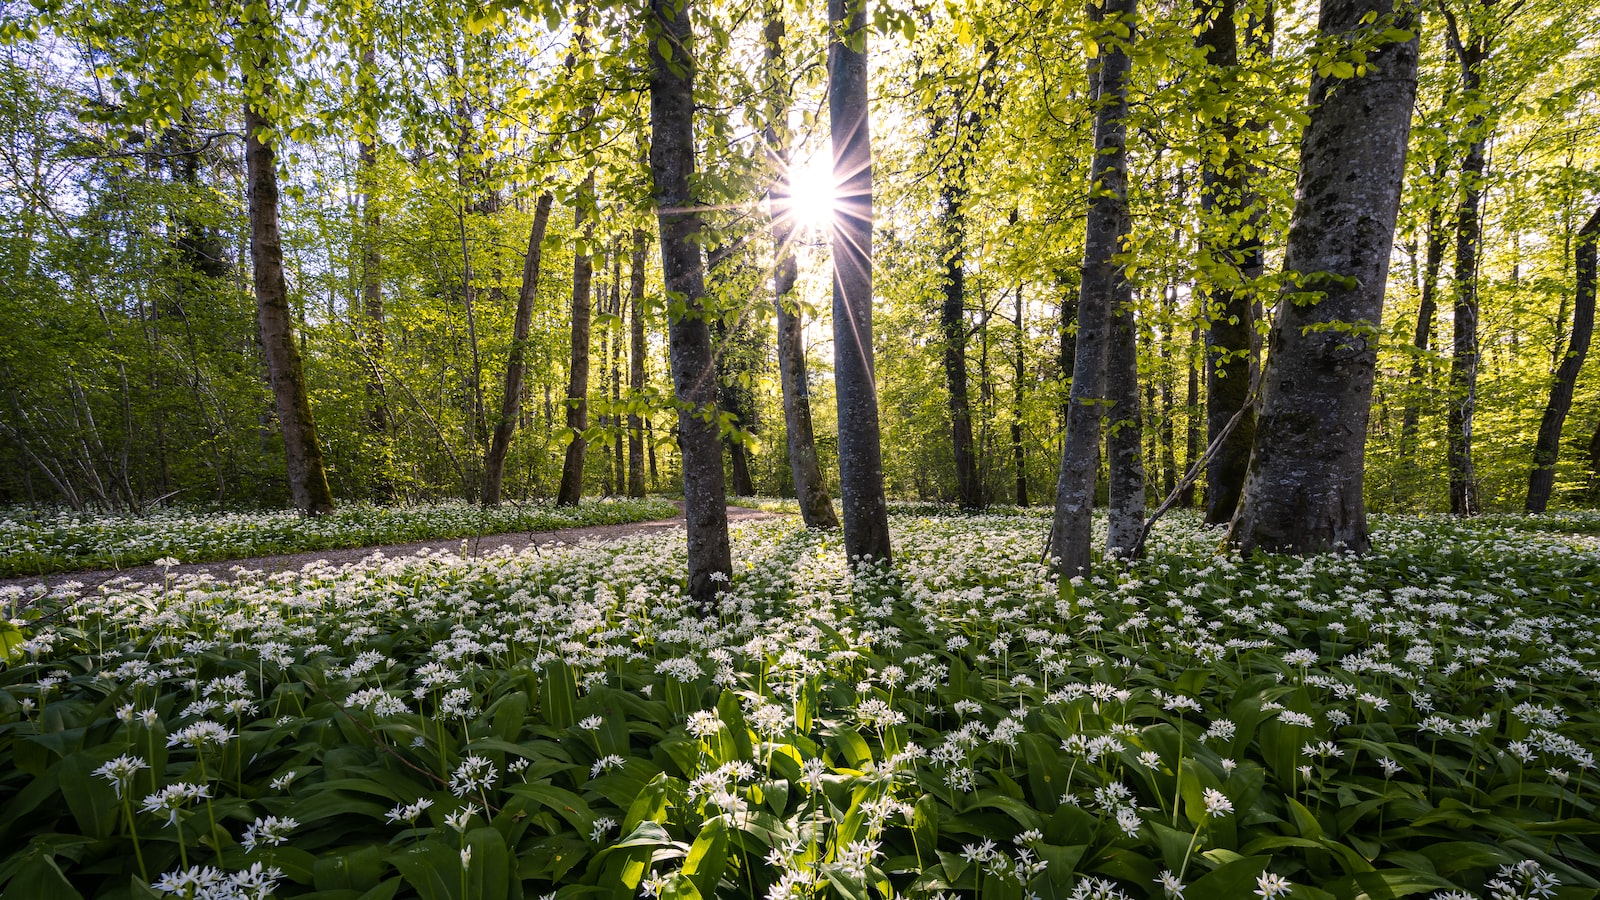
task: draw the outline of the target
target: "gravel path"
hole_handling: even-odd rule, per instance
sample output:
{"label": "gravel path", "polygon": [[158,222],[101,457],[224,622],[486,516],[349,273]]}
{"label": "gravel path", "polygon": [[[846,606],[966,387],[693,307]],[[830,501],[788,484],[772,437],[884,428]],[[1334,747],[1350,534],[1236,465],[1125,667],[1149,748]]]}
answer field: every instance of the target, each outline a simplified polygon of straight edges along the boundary
{"label": "gravel path", "polygon": [[[232,581],[235,568],[269,572],[297,570],[313,562],[325,561],[338,565],[358,562],[380,551],[387,557],[407,556],[424,550],[453,552],[468,557],[477,557],[497,551],[504,547],[519,550],[532,546],[571,544],[592,540],[604,541],[681,528],[685,522],[681,514],[676,518],[623,524],[592,526],[540,532],[515,532],[464,538],[429,540],[402,544],[334,549],[202,563],[181,564],[170,569],[173,575],[207,573],[221,581]],[[134,582],[153,583],[163,580],[163,569],[152,564],[119,569],[60,572],[47,575],[0,579],[0,588],[13,585],[29,588],[44,584],[52,589],[70,583],[76,583],[83,593],[117,577]],[[778,514],[748,508],[731,506],[727,510],[730,523],[778,518]]]}

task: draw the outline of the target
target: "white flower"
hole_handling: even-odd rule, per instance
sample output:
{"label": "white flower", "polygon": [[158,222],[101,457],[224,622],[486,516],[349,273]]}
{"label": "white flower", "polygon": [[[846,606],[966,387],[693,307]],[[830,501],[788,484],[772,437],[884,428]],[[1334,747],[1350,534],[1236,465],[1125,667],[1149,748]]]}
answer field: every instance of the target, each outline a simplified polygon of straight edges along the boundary
{"label": "white flower", "polygon": [[293,831],[299,824],[295,819],[271,816],[264,818],[256,818],[246,831],[240,842],[247,852],[251,852],[260,844],[277,846],[285,842],[289,833]]}
{"label": "white flower", "polygon": [[1137,837],[1141,826],[1141,821],[1136,811],[1130,807],[1122,807],[1117,810],[1116,816],[1118,827],[1130,838]]}
{"label": "white flower", "polygon": [[387,813],[386,820],[391,823],[397,823],[401,821],[413,824],[420,814],[433,805],[433,800],[426,798],[421,798],[411,804],[398,804]]}
{"label": "white flower", "polygon": [[446,824],[459,833],[463,833],[469,821],[477,812],[477,807],[470,803],[453,813],[446,815],[445,820]]}
{"label": "white flower", "polygon": [[1183,900],[1183,892],[1185,887],[1180,879],[1169,870],[1164,870],[1155,881],[1161,887],[1168,900]]}
{"label": "white flower", "polygon": [[625,766],[626,761],[622,756],[615,754],[607,754],[596,761],[591,768],[591,779],[597,777],[604,772]]}
{"label": "white flower", "polygon": [[1263,872],[1257,879],[1258,888],[1253,893],[1264,898],[1273,898],[1285,895],[1293,888],[1293,884],[1277,874],[1270,872]]}
{"label": "white flower", "polygon": [[198,785],[181,782],[164,787],[160,790],[145,797],[142,806],[143,812],[165,812],[168,816],[167,825],[174,825],[178,822],[178,811],[191,801],[211,798],[209,785]]}
{"label": "white flower", "polygon": [[1235,810],[1230,799],[1221,792],[1213,788],[1206,788],[1203,792],[1203,798],[1206,809],[1206,816],[1213,817],[1231,813]]}
{"label": "white flower", "polygon": [[715,710],[700,710],[691,714],[686,724],[687,731],[692,735],[699,738],[706,738],[716,734],[722,724],[718,714]]}
{"label": "white flower", "polygon": [[580,729],[588,731],[597,731],[603,726],[603,719],[597,715],[591,715],[579,721],[578,726]]}
{"label": "white flower", "polygon": [[471,792],[492,788],[495,780],[498,776],[498,771],[491,761],[486,758],[468,754],[451,775],[450,788],[453,794],[458,797],[464,797]]}
{"label": "white flower", "polygon": [[142,758],[126,755],[122,755],[96,768],[93,773],[111,782],[117,798],[122,799],[124,789],[128,787],[137,772],[150,766]]}

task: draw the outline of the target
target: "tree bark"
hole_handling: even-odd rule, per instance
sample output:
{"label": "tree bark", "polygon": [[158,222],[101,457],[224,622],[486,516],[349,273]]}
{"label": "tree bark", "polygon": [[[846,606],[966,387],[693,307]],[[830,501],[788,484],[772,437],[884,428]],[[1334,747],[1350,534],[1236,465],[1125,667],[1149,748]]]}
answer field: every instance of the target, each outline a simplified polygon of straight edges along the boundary
{"label": "tree bark", "polygon": [[608,433],[613,440],[611,469],[616,494],[625,494],[626,466],[625,462],[622,408],[622,352],[623,338],[621,326],[622,316],[621,274],[622,244],[619,238],[613,245],[609,311],[616,318],[615,323],[608,331],[611,405],[610,423],[611,429]]}
{"label": "tree bark", "polygon": [[704,300],[705,290],[700,241],[702,227],[699,208],[689,186],[695,169],[693,124],[694,98],[690,0],[650,0],[647,34],[650,58],[651,130],[650,165],[653,178],[665,285],[668,297],[671,368],[677,400],[687,529],[689,595],[704,606],[714,601],[719,583],[728,580],[731,570],[725,484],[716,419],[717,385]]}
{"label": "tree bark", "polygon": [[835,32],[828,49],[830,134],[832,139],[834,180],[838,191],[833,239],[833,318],[840,468],[845,549],[852,562],[870,559],[887,563],[892,562],[882,470],[880,434],[874,374],[872,272],[873,178],[869,130],[865,0],[829,0],[829,17]]}
{"label": "tree bark", "polygon": [[[1402,183],[1417,76],[1418,42],[1414,38],[1368,50],[1368,73],[1345,79],[1313,74],[1310,93],[1311,117],[1301,143],[1301,168],[1284,264],[1292,280],[1281,298],[1262,381],[1262,403],[1245,490],[1230,536],[1242,549],[1312,553],[1342,547],[1361,553],[1370,547],[1363,498],[1364,453],[1385,287]],[[1323,0],[1318,34],[1339,43],[1366,38],[1375,30],[1392,27],[1416,31],[1412,7],[1389,0]]]}
{"label": "tree bark", "polygon": [[1525,506],[1528,513],[1544,513],[1552,493],[1563,425],[1572,403],[1575,386],[1591,342],[1594,327],[1597,259],[1597,241],[1600,237],[1600,208],[1579,231],[1574,247],[1576,277],[1573,328],[1566,352],[1557,368],[1536,441]]}
{"label": "tree bark", "polygon": [[1426,226],[1427,232],[1417,320],[1412,344],[1417,352],[1412,361],[1408,375],[1411,390],[1408,394],[1402,414],[1400,449],[1402,455],[1409,456],[1415,447],[1420,417],[1421,394],[1426,380],[1429,367],[1423,356],[1431,349],[1437,306],[1436,294],[1440,268],[1445,247],[1441,211],[1436,204],[1429,212]]}
{"label": "tree bark", "polygon": [[635,228],[633,232],[632,256],[630,261],[629,314],[631,331],[629,380],[630,392],[628,419],[628,496],[633,497],[644,497],[646,493],[644,474],[644,435],[642,418],[638,410],[645,387],[645,367],[646,333],[643,307],[646,273],[646,255],[649,239],[649,233],[643,228]]}
{"label": "tree bark", "polygon": [[525,357],[533,307],[536,301],[542,261],[542,246],[554,197],[547,190],[538,197],[524,264],[522,281],[514,316],[512,342],[506,365],[499,419],[495,426],[485,460],[484,482],[481,503],[487,507],[499,505],[501,498],[505,459],[517,422],[517,413],[526,366]]}
{"label": "tree bark", "polygon": [[[381,374],[385,349],[385,311],[382,290],[382,258],[378,240],[381,216],[376,198],[378,122],[374,98],[364,98],[367,112],[358,146],[358,166],[357,181],[360,189],[363,328],[361,332],[366,373],[364,388],[367,407],[366,430],[377,456],[373,492],[379,502],[394,502],[395,490],[392,475],[388,404]],[[365,90],[376,90],[370,83],[376,72],[375,47],[370,30],[361,48],[360,59],[361,84]]]}
{"label": "tree bark", "polygon": [[965,218],[964,214],[966,165],[962,123],[953,116],[948,119],[955,133],[949,154],[955,161],[941,164],[939,217],[943,240],[943,271],[940,319],[947,401],[951,424],[951,445],[956,474],[958,504],[965,509],[980,509],[983,505],[983,493],[973,446],[973,435],[966,355],[967,333],[965,294]]}
{"label": "tree bark", "polygon": [[[1194,464],[1201,454],[1200,409],[1199,389],[1200,379],[1200,368],[1196,363],[1197,351],[1204,352],[1200,329],[1196,326],[1191,331],[1190,342],[1191,350],[1185,355],[1187,376],[1185,399],[1186,416],[1184,465],[1186,469]],[[1195,480],[1189,479],[1184,481],[1179,502],[1184,508],[1194,508],[1196,504]]]}
{"label": "tree bark", "polygon": [[[264,139],[274,128],[262,111],[272,89],[265,73],[270,55],[263,47],[247,45],[246,53],[256,57],[245,62],[245,71],[262,80],[247,77],[244,117],[252,263],[258,322],[277,414],[284,443],[289,484],[295,505],[309,516],[332,512],[334,505],[324,468],[323,456],[309,402],[300,353],[295,336],[283,266],[279,216],[279,193],[275,153]],[[255,39],[264,42],[269,25],[264,14],[256,14],[245,26]]]}
{"label": "tree bark", "polygon": [[[1011,435],[1015,481],[1015,503],[1020,507],[1028,506],[1029,502],[1023,427],[1026,371],[1026,332],[1024,286],[1020,283],[1017,287],[1014,312],[1016,329],[1015,337],[1013,377],[1013,420],[1011,424]],[[1014,213],[1012,223],[1016,224]]]}
{"label": "tree bark", "polygon": [[775,255],[773,278],[777,350],[785,418],[786,446],[790,471],[802,518],[807,528],[831,529],[840,527],[818,461],[811,413],[801,312],[792,294],[798,272],[793,243],[795,225],[790,208],[788,113],[790,105],[788,85],[782,64],[785,29],[781,3],[771,2],[767,8],[764,36],[769,103],[766,136],[773,172],[769,196],[770,227]]}
{"label": "tree bark", "polygon": [[[1095,86],[1094,154],[1091,170],[1083,269],[1080,284],[1072,383],[1062,457],[1057,484],[1050,552],[1062,577],[1088,574],[1091,568],[1091,523],[1098,470],[1103,407],[1110,401],[1106,389],[1112,339],[1112,319],[1120,296],[1129,296],[1124,269],[1113,261],[1128,234],[1126,124],[1128,110],[1126,88],[1132,62],[1125,42],[1109,40],[1102,44],[1098,64],[1091,64],[1091,84]],[[1135,0],[1090,0],[1089,17],[1097,26],[1114,17],[1132,25],[1136,7]]]}
{"label": "tree bark", "polygon": [[[1480,211],[1487,160],[1488,121],[1486,111],[1472,114],[1464,130],[1470,141],[1459,172],[1461,196],[1456,212],[1456,242],[1453,277],[1454,309],[1452,360],[1449,377],[1448,444],[1447,457],[1452,515],[1475,516],[1480,512],[1472,450],[1479,354],[1477,326],[1479,310],[1477,282],[1482,233]],[[1488,45],[1482,36],[1469,36],[1465,44],[1453,17],[1446,13],[1451,45],[1460,67],[1464,99],[1476,100],[1481,88],[1481,65],[1488,55]]]}
{"label": "tree bark", "polygon": [[[1124,559],[1131,558],[1141,543],[1147,503],[1146,484],[1142,448],[1144,430],[1138,375],[1138,323],[1133,306],[1133,289],[1118,265],[1112,291],[1113,315],[1107,364],[1106,393],[1110,403],[1107,442],[1109,497],[1107,555]],[[1124,224],[1129,221],[1125,204],[1122,215]],[[1127,90],[1124,81],[1118,90]]]}
{"label": "tree bark", "polygon": [[[1206,382],[1208,444],[1219,443],[1207,469],[1205,522],[1211,526],[1230,522],[1236,509],[1248,466],[1255,425],[1255,411],[1249,407],[1255,328],[1252,283],[1261,276],[1265,258],[1257,229],[1259,214],[1249,165],[1240,151],[1242,88],[1238,78],[1239,46],[1236,0],[1196,0],[1195,9],[1200,29],[1195,42],[1203,49],[1226,111],[1216,130],[1222,146],[1217,153],[1204,155],[1201,176],[1201,255],[1218,274],[1202,292],[1208,324]],[[1245,410],[1231,431],[1225,431],[1239,410]],[[1253,31],[1256,44],[1263,39]]]}
{"label": "tree bark", "polygon": [[[755,409],[752,394],[741,382],[741,377],[748,371],[749,335],[736,322],[731,326],[725,318],[718,317],[714,330],[714,352],[719,383],[720,407],[731,415],[737,429],[753,434]],[[728,452],[733,491],[737,496],[751,496],[756,493],[750,474],[748,450],[738,435],[730,432],[722,436]],[[739,265],[732,258],[738,250],[738,242],[726,240],[708,253],[708,268],[711,279],[737,282]]]}
{"label": "tree bark", "polygon": [[590,346],[592,257],[588,251],[593,235],[593,223],[588,207],[593,197],[594,177],[592,172],[586,176],[577,198],[574,213],[574,225],[582,243],[579,252],[575,253],[571,298],[571,347],[566,409],[566,428],[572,432],[572,438],[566,449],[557,499],[558,506],[576,505],[582,497],[585,455],[588,443],[584,434],[588,427],[589,350]]}

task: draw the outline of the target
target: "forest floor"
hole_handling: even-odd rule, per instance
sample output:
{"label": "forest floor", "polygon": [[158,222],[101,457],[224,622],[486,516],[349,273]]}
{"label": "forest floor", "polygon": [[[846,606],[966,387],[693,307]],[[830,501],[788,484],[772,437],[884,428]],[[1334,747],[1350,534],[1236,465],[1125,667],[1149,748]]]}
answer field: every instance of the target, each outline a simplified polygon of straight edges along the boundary
{"label": "forest floor", "polygon": [[[176,565],[166,575],[206,574],[223,581],[232,581],[239,570],[273,573],[296,570],[318,561],[340,566],[358,562],[380,552],[387,557],[407,556],[426,551],[449,551],[466,558],[480,557],[506,548],[516,551],[532,546],[569,545],[589,541],[610,541],[684,526],[682,501],[674,501],[681,511],[678,517],[640,522],[570,528],[547,531],[495,533],[463,538],[425,540],[405,543],[331,549]],[[152,564],[119,568],[58,572],[40,576],[0,578],[0,588],[12,585],[28,587],[44,584],[52,589],[73,583],[80,593],[87,593],[116,578],[129,583],[158,583],[165,577],[163,568]],[[779,513],[730,505],[727,511],[730,522],[781,518]]]}

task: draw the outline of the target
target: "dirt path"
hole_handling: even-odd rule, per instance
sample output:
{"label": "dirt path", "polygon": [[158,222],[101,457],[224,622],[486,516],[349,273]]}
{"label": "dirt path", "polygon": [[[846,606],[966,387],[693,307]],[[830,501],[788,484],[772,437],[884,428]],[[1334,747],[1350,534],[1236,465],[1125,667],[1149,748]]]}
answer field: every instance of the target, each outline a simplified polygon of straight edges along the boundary
{"label": "dirt path", "polygon": [[[682,514],[675,518],[623,524],[591,526],[539,532],[514,532],[463,538],[428,540],[401,544],[333,549],[201,563],[181,564],[170,569],[173,575],[208,573],[220,581],[232,581],[235,568],[269,572],[297,570],[319,560],[341,565],[358,562],[380,551],[387,557],[400,557],[426,550],[451,552],[468,557],[479,557],[507,547],[517,551],[528,547],[578,543],[587,540],[612,540],[684,527]],[[163,569],[152,564],[119,569],[60,572],[47,575],[0,579],[0,588],[16,584],[28,589],[41,583],[53,588],[70,583],[78,583],[80,591],[89,591],[112,579],[123,578],[133,582],[154,583],[163,580]],[[778,518],[779,514],[731,505],[727,510],[730,523]]]}

